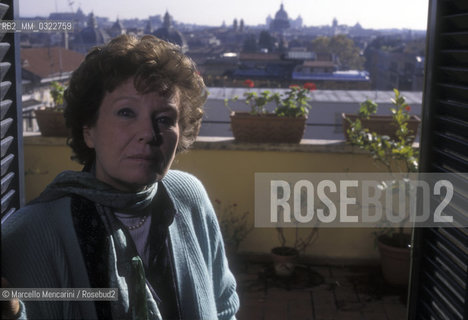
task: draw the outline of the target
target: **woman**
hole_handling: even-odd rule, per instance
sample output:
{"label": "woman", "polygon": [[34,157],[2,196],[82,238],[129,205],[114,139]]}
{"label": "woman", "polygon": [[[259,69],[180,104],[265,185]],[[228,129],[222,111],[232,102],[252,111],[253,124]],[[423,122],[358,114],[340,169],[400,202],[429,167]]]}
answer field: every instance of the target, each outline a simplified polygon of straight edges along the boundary
{"label": "woman", "polygon": [[130,319],[228,319],[234,317],[239,305],[234,278],[228,268],[220,232],[212,206],[200,182],[187,173],[169,170],[176,153],[187,149],[197,137],[202,117],[201,108],[206,99],[206,89],[191,60],[182,54],[177,47],[151,36],[145,36],[141,40],[128,36],[121,36],[102,47],[93,49],[73,75],[65,95],[66,105],[65,116],[72,133],[69,143],[77,160],[85,166],[82,172],[67,171],[60,174],[35,201],[13,215],[2,228],[2,274],[13,287],[42,288],[118,288],[118,301],[21,301],[19,311],[20,317],[56,319],[93,319],[97,318]]}

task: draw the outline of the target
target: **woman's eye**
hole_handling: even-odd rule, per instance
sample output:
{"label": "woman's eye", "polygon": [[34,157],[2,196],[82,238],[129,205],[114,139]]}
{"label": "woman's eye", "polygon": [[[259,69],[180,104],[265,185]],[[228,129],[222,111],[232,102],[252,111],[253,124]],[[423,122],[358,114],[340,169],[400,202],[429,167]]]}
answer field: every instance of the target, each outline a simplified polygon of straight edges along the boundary
{"label": "woman's eye", "polygon": [[118,110],[117,114],[120,116],[125,117],[133,117],[135,114],[133,110],[129,108],[124,108],[119,110]]}
{"label": "woman's eye", "polygon": [[158,124],[162,124],[166,126],[173,126],[175,123],[174,119],[170,117],[164,116],[162,117],[158,117],[156,120],[156,121]]}

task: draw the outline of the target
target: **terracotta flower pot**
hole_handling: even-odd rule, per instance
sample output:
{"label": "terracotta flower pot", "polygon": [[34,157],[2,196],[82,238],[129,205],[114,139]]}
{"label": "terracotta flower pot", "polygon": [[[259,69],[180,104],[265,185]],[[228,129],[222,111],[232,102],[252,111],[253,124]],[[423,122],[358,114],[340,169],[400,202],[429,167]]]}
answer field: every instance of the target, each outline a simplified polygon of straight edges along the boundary
{"label": "terracotta flower pot", "polygon": [[390,245],[382,241],[382,238],[378,238],[378,246],[380,254],[381,265],[383,276],[387,283],[396,286],[407,286],[409,282],[410,264],[410,259],[411,247],[403,247],[405,248]]}
{"label": "terracotta flower pot", "polygon": [[65,124],[65,120],[63,112],[47,109],[41,109],[39,110],[35,110],[36,119],[40,130],[43,136],[49,136],[66,137],[70,134]]}
{"label": "terracotta flower pot", "polygon": [[274,266],[274,270],[276,275],[282,277],[289,277],[294,273],[297,260],[299,253],[295,248],[289,247],[276,247],[271,250]]}
{"label": "terracotta flower pot", "polygon": [[[388,115],[371,115],[369,119],[365,119],[361,120],[362,128],[368,128],[370,132],[375,132],[380,135],[386,135],[395,140],[397,139],[396,134],[396,127],[393,121],[392,116]],[[359,117],[354,114],[348,114],[342,113],[342,121],[344,133],[346,140],[349,141],[348,130],[350,126],[348,119],[354,122]],[[408,122],[408,129],[412,131],[412,136],[416,136],[420,122],[421,122],[420,118],[412,114]]]}
{"label": "terracotta flower pot", "polygon": [[247,112],[235,112],[230,115],[233,135],[236,141],[240,142],[255,143],[300,143],[305,130],[306,117],[280,117],[273,114],[257,114],[253,115]]}

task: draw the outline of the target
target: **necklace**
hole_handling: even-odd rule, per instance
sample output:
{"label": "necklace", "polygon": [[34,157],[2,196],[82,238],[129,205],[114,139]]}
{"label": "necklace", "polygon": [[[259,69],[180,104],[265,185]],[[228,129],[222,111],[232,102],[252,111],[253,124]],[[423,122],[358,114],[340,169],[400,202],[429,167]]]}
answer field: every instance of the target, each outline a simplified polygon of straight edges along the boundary
{"label": "necklace", "polygon": [[134,230],[140,228],[145,222],[148,216],[146,215],[142,217],[136,225],[130,226],[125,225],[125,227],[129,230]]}

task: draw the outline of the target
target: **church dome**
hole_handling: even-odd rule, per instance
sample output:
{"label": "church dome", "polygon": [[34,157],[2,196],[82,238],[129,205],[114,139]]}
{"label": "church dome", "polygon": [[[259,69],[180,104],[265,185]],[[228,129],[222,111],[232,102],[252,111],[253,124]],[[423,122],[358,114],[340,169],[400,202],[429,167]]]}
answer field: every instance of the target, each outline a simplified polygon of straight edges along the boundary
{"label": "church dome", "polygon": [[172,24],[172,19],[167,11],[164,17],[163,26],[155,31],[153,35],[161,39],[172,43],[180,46],[183,52],[187,51],[188,47],[185,39],[181,32],[175,29]]}
{"label": "church dome", "polygon": [[87,27],[80,32],[79,37],[83,43],[97,45],[99,45],[107,43],[110,39],[109,35],[103,30],[99,28],[91,28]]}
{"label": "church dome", "polygon": [[275,19],[278,20],[284,20],[288,21],[289,20],[287,12],[284,10],[284,6],[285,5],[281,4],[280,8],[275,15]]}
{"label": "church dome", "polygon": [[125,30],[123,25],[118,18],[116,21],[110,29],[109,32],[112,37],[115,37],[121,35],[125,33]]}
{"label": "church dome", "polygon": [[284,8],[283,4],[281,4],[280,8],[275,15],[275,18],[271,21],[270,26],[270,30],[274,32],[280,32],[280,33],[289,28],[290,26],[288,15]]}
{"label": "church dome", "polygon": [[74,41],[73,46],[75,51],[82,52],[86,53],[90,48],[99,45],[105,44],[110,41],[110,37],[108,33],[104,30],[102,28],[98,27],[96,19],[92,12],[89,16],[87,27],[80,31]]}

